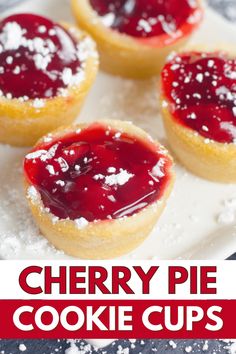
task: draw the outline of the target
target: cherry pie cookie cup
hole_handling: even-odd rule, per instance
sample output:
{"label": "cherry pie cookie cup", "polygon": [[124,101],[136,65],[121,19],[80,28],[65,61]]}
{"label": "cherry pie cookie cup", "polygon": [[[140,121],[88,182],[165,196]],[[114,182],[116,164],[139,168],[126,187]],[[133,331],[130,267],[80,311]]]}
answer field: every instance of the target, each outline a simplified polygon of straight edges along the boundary
{"label": "cherry pie cookie cup", "polygon": [[132,1],[122,0],[115,1],[109,0],[71,0],[74,14],[80,27],[85,29],[96,40],[100,52],[101,66],[104,70],[112,74],[130,78],[145,79],[153,76],[159,74],[169,53],[183,46],[191,36],[193,32],[199,25],[202,19],[203,11],[199,0],[187,1],[189,0],[181,0],[181,7],[179,1],[173,0],[166,1],[164,0],[157,1],[151,0],[136,0]]}
{"label": "cherry pie cookie cup", "polygon": [[103,121],[95,123],[78,125],[59,130],[41,139],[30,153],[26,156],[24,164],[26,193],[34,218],[44,236],[57,248],[72,256],[87,259],[104,259],[117,257],[129,252],[141,244],[152,230],[164,208],[174,182],[174,175],[172,169],[172,160],[165,149],[151,139],[148,134],[130,123],[118,121]]}
{"label": "cherry pie cookie cup", "polygon": [[177,54],[167,63],[162,72],[162,97],[161,101],[164,123],[171,148],[186,168],[203,178],[218,182],[229,183],[236,183],[236,60],[231,51],[197,51]]}
{"label": "cherry pie cookie cup", "polygon": [[35,144],[40,137],[64,124],[71,124],[79,113],[83,102],[96,76],[98,65],[98,57],[95,44],[89,36],[75,27],[71,27],[67,24],[57,24],[43,17],[31,14],[17,14],[2,20],[0,24],[0,142],[20,146],[29,146]]}

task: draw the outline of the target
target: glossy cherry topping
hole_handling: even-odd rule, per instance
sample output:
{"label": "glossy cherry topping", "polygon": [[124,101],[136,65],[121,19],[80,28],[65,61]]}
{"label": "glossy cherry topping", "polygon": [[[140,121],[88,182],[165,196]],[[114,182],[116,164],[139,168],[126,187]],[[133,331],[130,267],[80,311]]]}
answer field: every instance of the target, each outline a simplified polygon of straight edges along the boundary
{"label": "glossy cherry topping", "polygon": [[95,220],[116,219],[134,214],[161,198],[169,181],[171,162],[163,149],[157,147],[150,141],[145,142],[125,133],[119,132],[99,123],[94,123],[85,129],[65,135],[60,138],[54,139],[49,142],[45,142],[38,146],[26,157],[24,166],[26,178],[40,194],[44,205],[53,214],[62,220],[68,218],[83,224]]}
{"label": "glossy cherry topping", "polygon": [[61,26],[41,16],[30,14],[18,14],[8,17],[0,22],[0,93],[8,98],[20,98],[22,100],[53,97],[61,93],[61,90],[66,88],[71,84],[78,82],[81,78],[81,65],[79,45],[72,35]]}
{"label": "glossy cherry topping", "polygon": [[89,0],[92,7],[101,17],[104,24],[113,29],[131,36],[139,38],[145,38],[163,35],[164,34],[171,36],[180,36],[180,33],[176,32],[186,23],[192,24],[199,21],[199,8],[196,0],[181,0],[181,6],[179,0],[116,0]]}
{"label": "glossy cherry topping", "polygon": [[206,138],[206,143],[211,140],[221,143],[232,143],[236,142],[236,59],[229,59],[226,53],[206,53],[192,52],[176,56],[166,65],[162,73],[162,84],[164,97],[173,104],[171,106],[171,111],[176,120],[185,126],[194,130]]}

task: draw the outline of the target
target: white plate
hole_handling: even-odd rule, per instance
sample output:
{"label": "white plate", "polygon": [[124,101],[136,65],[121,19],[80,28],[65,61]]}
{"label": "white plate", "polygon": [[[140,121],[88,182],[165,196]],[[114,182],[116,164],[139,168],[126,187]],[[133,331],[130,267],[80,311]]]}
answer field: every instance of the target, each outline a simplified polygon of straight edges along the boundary
{"label": "white plate", "polygon": [[[224,202],[236,197],[236,186],[212,183],[198,178],[187,172],[182,166],[176,165],[177,179],[174,191],[169,201],[166,209],[157,226],[145,243],[132,253],[122,258],[147,259],[155,257],[159,259],[187,258],[218,259],[223,259],[236,251],[236,234],[231,227],[223,228],[217,221],[218,216],[224,208]],[[26,149],[19,149],[0,145],[0,254],[3,258],[12,259],[25,259],[29,258],[42,259],[55,259],[70,258],[53,249],[39,233],[38,229],[34,225],[23,194],[21,165]],[[155,80],[143,82],[136,82],[113,77],[100,73],[83,109],[79,119],[87,121],[102,118],[110,118],[126,120],[131,120],[136,124],[145,129],[164,144],[168,146],[158,111],[157,95],[156,91],[157,85]],[[204,24],[195,35],[192,42],[210,44],[222,42],[236,43],[236,29],[207,8]],[[60,0],[60,7],[57,0],[31,0],[18,6],[8,13],[23,11],[37,12],[61,20],[73,21],[70,10],[68,1]]]}

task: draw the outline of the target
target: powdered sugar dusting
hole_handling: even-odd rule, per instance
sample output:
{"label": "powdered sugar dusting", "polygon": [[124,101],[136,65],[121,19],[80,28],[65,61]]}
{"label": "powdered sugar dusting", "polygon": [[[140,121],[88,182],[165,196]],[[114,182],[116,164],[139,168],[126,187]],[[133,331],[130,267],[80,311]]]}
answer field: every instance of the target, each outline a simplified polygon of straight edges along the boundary
{"label": "powdered sugar dusting", "polygon": [[109,186],[113,186],[117,185],[118,186],[122,186],[128,182],[134,175],[123,169],[120,169],[119,173],[114,173],[106,176],[99,174],[94,176],[94,179],[97,180],[104,180],[104,183]]}
{"label": "powdered sugar dusting", "polygon": [[27,349],[26,345],[23,343],[22,342],[19,346],[19,350],[22,352],[25,352]]}
{"label": "powdered sugar dusting", "polygon": [[24,35],[26,33],[24,29],[23,29],[15,22],[10,22],[5,25],[1,34],[0,35],[0,41],[2,46],[2,50],[17,50],[23,41]]}
{"label": "powdered sugar dusting", "polygon": [[236,339],[223,339],[222,341],[222,339],[220,340],[228,345],[224,348],[227,349],[229,354],[235,354],[236,352]]}
{"label": "powdered sugar dusting", "polygon": [[[107,354],[111,353],[118,354],[147,354],[167,352],[168,354],[177,352],[186,353],[191,348],[190,353],[197,353],[204,352],[210,354],[223,354],[221,353],[235,354],[235,340],[208,341],[198,340],[197,341],[191,340],[184,341],[180,340],[161,341],[159,340],[142,340],[130,339],[114,341],[110,340],[78,340],[74,339],[64,340],[59,339],[56,341],[52,341],[49,345],[48,341],[40,342],[39,347],[37,342],[32,343],[32,341],[26,340],[22,342],[17,341],[18,348],[20,352],[25,352],[30,353],[34,351],[38,348],[42,353],[43,347],[50,351],[51,354],[61,353],[62,354],[95,354],[93,353]],[[0,354],[7,354],[6,347],[6,341],[0,341]]]}
{"label": "powdered sugar dusting", "polygon": [[30,199],[33,204],[37,204],[39,203],[41,198],[40,199],[40,195],[34,186],[30,186],[29,188],[28,186],[27,193],[27,198]]}
{"label": "powdered sugar dusting", "polygon": [[81,352],[78,347],[77,348],[76,341],[74,340],[70,340],[68,341],[70,345],[67,349],[66,348],[65,354],[81,354]]}
{"label": "powdered sugar dusting", "polygon": [[84,229],[87,225],[88,227],[89,222],[84,218],[82,217],[80,218],[75,220],[76,225],[78,229]]}
{"label": "powdered sugar dusting", "polygon": [[[126,340],[113,341],[109,340],[88,340],[89,344],[84,341],[68,340],[69,348],[65,352],[65,354],[91,354],[95,351],[101,350],[103,354],[107,354],[112,351],[112,353],[120,354],[143,353],[148,353],[148,354],[161,352],[166,351],[167,353],[171,353],[177,351],[183,353],[197,353],[204,352],[214,354],[221,354],[222,352],[226,352],[229,354],[235,354],[235,346],[236,342],[233,340],[226,340],[216,341],[200,340],[196,341],[192,340],[183,341],[179,340],[171,340],[167,343],[163,341],[153,340],[141,340],[130,339]],[[106,349],[105,347],[111,343],[112,349],[110,346]],[[100,350],[97,348],[101,348]]]}

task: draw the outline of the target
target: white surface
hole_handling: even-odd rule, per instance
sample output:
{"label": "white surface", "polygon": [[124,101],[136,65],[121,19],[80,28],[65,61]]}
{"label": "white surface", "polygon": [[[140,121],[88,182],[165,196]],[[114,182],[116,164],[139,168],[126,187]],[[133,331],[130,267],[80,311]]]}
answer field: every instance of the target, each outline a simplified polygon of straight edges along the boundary
{"label": "white surface", "polygon": [[[236,234],[232,227],[227,226],[221,230],[222,226],[217,221],[219,215],[224,208],[224,202],[236,197],[236,185],[227,185],[212,183],[198,178],[185,171],[182,167],[176,165],[177,179],[175,187],[166,209],[157,226],[146,242],[130,255],[127,255],[123,258],[148,259],[155,257],[159,259],[187,258],[218,259],[223,259],[236,251]],[[21,163],[27,149],[18,149],[0,145],[0,256],[9,259],[25,259],[29,258],[46,259],[51,258],[56,259],[69,258],[54,250],[39,233],[33,222],[23,195]],[[163,130],[161,119],[158,113],[157,92],[157,85],[156,80],[141,82],[137,82],[115,78],[100,73],[78,120],[92,120],[102,118],[114,118],[132,121],[146,130],[168,147]],[[192,42],[210,44],[223,42],[236,43],[236,29],[208,9],[205,20],[200,30],[196,33]],[[38,12],[58,20],[73,21],[67,0],[32,0],[14,8],[14,12]]]}

